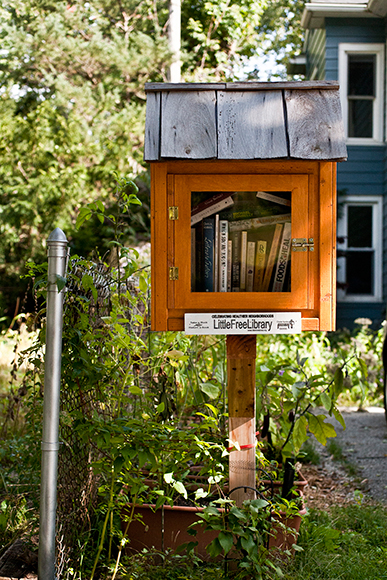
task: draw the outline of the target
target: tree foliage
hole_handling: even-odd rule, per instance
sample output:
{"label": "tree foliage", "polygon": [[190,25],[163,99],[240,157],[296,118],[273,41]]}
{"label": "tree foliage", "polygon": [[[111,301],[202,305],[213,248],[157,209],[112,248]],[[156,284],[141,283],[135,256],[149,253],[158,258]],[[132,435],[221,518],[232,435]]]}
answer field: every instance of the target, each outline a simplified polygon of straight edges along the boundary
{"label": "tree foliage", "polygon": [[[15,295],[21,295],[24,282],[19,281],[26,259],[42,260],[45,253],[44,242],[54,227],[61,227],[71,241],[72,250],[86,255],[96,245],[102,253],[107,249],[104,240],[109,237],[108,225],[91,221],[87,232],[77,235],[74,227],[78,209],[91,201],[101,200],[114,205],[114,174],[135,177],[144,206],[132,215],[126,234],[133,239],[138,231],[146,231],[148,214],[147,194],[149,181],[142,158],[146,98],[144,86],[147,81],[164,81],[170,61],[167,38],[168,20],[168,2],[164,0],[75,0],[71,3],[61,0],[5,0],[0,9],[0,153],[1,157],[0,174],[0,293],[7,316],[12,316],[15,309]],[[280,13],[283,0],[279,0],[274,8],[263,0],[195,0],[182,3],[182,46],[183,76],[186,81],[229,80],[242,75],[244,62],[255,55],[257,44],[267,38]],[[285,0],[290,5],[296,0]]]}

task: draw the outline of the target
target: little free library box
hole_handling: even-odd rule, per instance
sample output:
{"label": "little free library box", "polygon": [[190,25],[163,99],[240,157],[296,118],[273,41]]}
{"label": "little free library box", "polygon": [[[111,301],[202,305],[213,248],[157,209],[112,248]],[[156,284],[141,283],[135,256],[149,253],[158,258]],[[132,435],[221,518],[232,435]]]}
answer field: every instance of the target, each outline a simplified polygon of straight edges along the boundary
{"label": "little free library box", "polygon": [[[292,313],[297,314],[302,330],[331,330],[335,329],[336,231],[336,162],[347,159],[338,82],[308,82],[179,84],[151,83],[146,85],[147,99],[145,158],[151,165],[152,269],[152,330],[184,330],[184,314],[250,315],[251,323],[262,327],[263,321],[253,322],[267,313],[283,313],[286,320],[281,321],[284,333],[292,330]],[[227,320],[221,324],[227,329]]]}

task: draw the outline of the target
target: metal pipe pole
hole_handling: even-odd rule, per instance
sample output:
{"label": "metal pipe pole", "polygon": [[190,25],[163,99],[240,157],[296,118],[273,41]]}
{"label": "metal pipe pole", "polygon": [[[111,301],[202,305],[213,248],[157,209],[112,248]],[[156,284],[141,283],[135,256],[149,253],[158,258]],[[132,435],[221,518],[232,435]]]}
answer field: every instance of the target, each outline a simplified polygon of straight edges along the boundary
{"label": "metal pipe pole", "polygon": [[59,416],[63,315],[63,308],[64,288],[58,293],[57,276],[65,277],[68,253],[67,247],[68,241],[62,230],[56,228],[50,235],[47,241],[48,265],[47,310],[44,388],[43,425],[42,441],[40,511],[38,574],[39,580],[55,580],[55,536],[57,489],[57,473],[59,442]]}

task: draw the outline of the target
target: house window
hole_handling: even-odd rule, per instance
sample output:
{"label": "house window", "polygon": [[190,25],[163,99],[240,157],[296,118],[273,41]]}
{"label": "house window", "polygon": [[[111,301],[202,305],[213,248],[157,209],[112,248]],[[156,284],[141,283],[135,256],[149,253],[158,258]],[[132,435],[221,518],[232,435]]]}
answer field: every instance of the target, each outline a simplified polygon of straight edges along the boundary
{"label": "house window", "polygon": [[380,44],[339,44],[339,77],[344,120],[348,144],[365,144],[380,143],[383,138],[383,74],[384,46]]}
{"label": "house window", "polygon": [[381,245],[382,235],[382,198],[378,196],[363,197],[359,196],[347,196],[339,199],[338,242],[338,270],[337,274],[338,288],[338,300],[347,302],[364,301],[374,301],[381,300],[382,294],[382,249]]}

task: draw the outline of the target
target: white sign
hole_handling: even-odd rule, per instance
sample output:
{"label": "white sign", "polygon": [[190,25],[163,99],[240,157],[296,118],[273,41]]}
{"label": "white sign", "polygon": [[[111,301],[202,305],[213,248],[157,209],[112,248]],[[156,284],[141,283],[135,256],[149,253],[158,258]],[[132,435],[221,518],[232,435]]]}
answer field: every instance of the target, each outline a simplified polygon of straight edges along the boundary
{"label": "white sign", "polygon": [[185,333],[191,335],[197,334],[198,335],[243,334],[296,334],[301,333],[301,312],[264,312],[260,313],[185,313]]}

